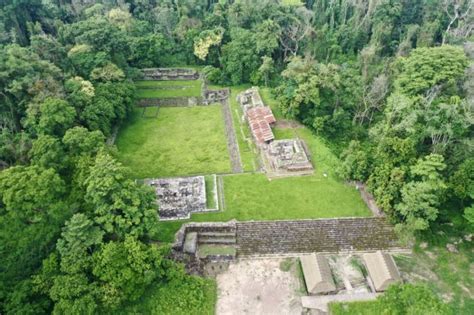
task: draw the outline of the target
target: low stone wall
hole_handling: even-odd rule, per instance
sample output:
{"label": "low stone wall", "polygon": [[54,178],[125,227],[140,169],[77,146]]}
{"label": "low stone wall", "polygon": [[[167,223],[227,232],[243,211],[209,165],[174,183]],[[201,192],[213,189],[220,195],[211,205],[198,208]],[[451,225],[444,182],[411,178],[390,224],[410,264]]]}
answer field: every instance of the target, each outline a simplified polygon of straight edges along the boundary
{"label": "low stone wall", "polygon": [[384,216],[384,215],[383,211],[379,208],[373,196],[368,190],[366,186],[363,182],[357,181],[351,181],[353,182],[349,182],[349,184],[355,187],[359,190],[361,197],[367,206],[372,212],[374,216]]}
{"label": "low stone wall", "polygon": [[187,68],[145,68],[147,69],[142,69],[143,79],[148,80],[195,80],[199,79],[199,74],[196,70]]}
{"label": "low stone wall", "polygon": [[172,98],[147,98],[139,99],[137,105],[139,107],[157,107],[155,106],[164,107],[182,107],[197,106],[208,105],[204,101],[202,97],[174,97]]}

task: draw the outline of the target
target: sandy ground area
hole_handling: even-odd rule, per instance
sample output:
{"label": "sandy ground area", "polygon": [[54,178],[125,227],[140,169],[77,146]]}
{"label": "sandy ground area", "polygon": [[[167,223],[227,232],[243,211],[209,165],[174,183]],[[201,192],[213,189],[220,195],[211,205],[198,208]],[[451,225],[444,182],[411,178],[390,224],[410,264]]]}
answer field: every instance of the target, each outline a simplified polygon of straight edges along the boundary
{"label": "sandy ground area", "polygon": [[280,264],[284,259],[272,258],[270,259],[262,259],[242,260],[232,263],[227,271],[217,276],[218,292],[218,298],[216,311],[218,315],[227,314],[301,314],[302,310],[300,297],[301,295],[300,280],[298,279],[295,263],[288,272],[280,270]]}

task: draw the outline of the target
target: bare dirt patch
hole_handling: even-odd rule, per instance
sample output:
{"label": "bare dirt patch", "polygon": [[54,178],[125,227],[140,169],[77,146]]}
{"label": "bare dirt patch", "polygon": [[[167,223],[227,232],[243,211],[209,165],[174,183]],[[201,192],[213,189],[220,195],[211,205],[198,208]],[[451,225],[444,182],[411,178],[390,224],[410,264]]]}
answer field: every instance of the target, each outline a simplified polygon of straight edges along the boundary
{"label": "bare dirt patch", "polygon": [[276,122],[274,127],[283,129],[302,128],[303,126],[302,124],[296,121],[292,120],[278,119]]}
{"label": "bare dirt patch", "polygon": [[285,259],[279,258],[269,258],[265,259],[239,260],[235,263],[231,263],[227,271],[217,276],[218,292],[218,296],[216,312],[218,314],[301,314],[302,310],[300,299],[301,293],[301,284],[297,274],[297,266],[296,262],[292,264],[289,270],[280,266]]}

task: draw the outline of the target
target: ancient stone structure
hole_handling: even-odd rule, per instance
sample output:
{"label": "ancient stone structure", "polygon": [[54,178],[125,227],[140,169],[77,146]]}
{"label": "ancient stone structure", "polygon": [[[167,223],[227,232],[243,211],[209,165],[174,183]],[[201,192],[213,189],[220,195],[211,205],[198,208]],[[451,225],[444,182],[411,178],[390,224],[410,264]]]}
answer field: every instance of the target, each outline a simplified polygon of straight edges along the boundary
{"label": "ancient stone structure", "polygon": [[237,236],[238,256],[258,255],[293,254],[319,252],[367,251],[397,249],[401,247],[392,225],[383,218],[369,217],[371,218],[350,218],[305,220],[261,221],[237,222]]}
{"label": "ancient stone structure", "polygon": [[206,89],[208,88],[204,86],[202,96],[203,94],[204,103],[209,104],[219,103],[224,101],[227,100],[230,94],[230,89],[226,88],[224,89],[214,90]]}
{"label": "ancient stone structure", "polygon": [[236,136],[229,100],[226,99],[222,101],[222,114],[223,114],[227,146],[229,153],[233,173],[242,173],[243,171],[239,147]]}
{"label": "ancient stone structure", "polygon": [[298,139],[287,139],[283,140],[276,140],[272,142],[263,150],[267,163],[267,173],[272,172],[284,174],[287,173],[298,172],[298,174],[309,174],[313,172],[313,166],[310,160],[307,148],[304,142]]}
{"label": "ancient stone structure", "polygon": [[241,106],[244,113],[244,117],[248,122],[253,138],[262,156],[265,171],[269,178],[285,176],[303,175],[312,174],[314,169],[310,159],[309,151],[303,141],[299,139],[276,140],[271,127],[277,122],[270,107],[265,106],[256,87],[252,87],[238,95],[237,99]]}
{"label": "ancient stone structure", "polygon": [[173,244],[173,250],[182,251],[185,245],[186,238],[189,233],[197,233],[196,243],[215,244],[236,244],[236,221],[230,221],[228,222],[206,222],[198,223],[194,222],[183,224],[176,234],[174,243]]}
{"label": "ancient stone structure", "polygon": [[[226,223],[219,222],[191,223],[183,224],[180,229],[176,234],[175,242],[172,247],[173,251],[173,256],[180,261],[184,262],[188,271],[191,270],[199,274],[214,276],[218,273],[224,271],[227,267],[230,261],[234,260],[236,256],[236,225],[235,221],[225,222]],[[203,253],[200,248],[214,248],[218,250],[211,253]],[[225,248],[225,252],[219,253],[219,250]]]}
{"label": "ancient stone structure", "polygon": [[205,180],[203,176],[197,176],[195,177],[165,178],[159,179],[145,180],[145,183],[153,187],[155,190],[159,207],[159,212],[160,220],[183,219],[189,219],[192,212],[201,212],[206,211],[206,193]]}
{"label": "ancient stone structure", "polygon": [[139,107],[188,107],[192,106],[209,105],[202,97],[170,97],[168,98],[143,98],[138,100],[137,105]]}
{"label": "ancient stone structure", "polygon": [[244,113],[250,108],[257,107],[261,107],[265,106],[258,91],[258,87],[253,87],[249,89],[248,89],[237,96],[237,99],[242,108]]}
{"label": "ancient stone structure", "polygon": [[184,68],[147,68],[142,70],[144,80],[196,80],[199,78],[199,74],[196,70],[192,69]]}
{"label": "ancient stone structure", "polygon": [[235,245],[238,256],[294,254],[305,254],[317,252],[323,252],[332,253],[350,251],[400,250],[401,246],[392,225],[383,218],[369,217],[371,218],[351,218],[329,219],[266,221],[249,221],[243,222],[233,221],[227,222],[193,223],[184,224],[176,235],[176,240],[172,248],[177,251],[183,251],[187,233],[197,232],[196,243]]}

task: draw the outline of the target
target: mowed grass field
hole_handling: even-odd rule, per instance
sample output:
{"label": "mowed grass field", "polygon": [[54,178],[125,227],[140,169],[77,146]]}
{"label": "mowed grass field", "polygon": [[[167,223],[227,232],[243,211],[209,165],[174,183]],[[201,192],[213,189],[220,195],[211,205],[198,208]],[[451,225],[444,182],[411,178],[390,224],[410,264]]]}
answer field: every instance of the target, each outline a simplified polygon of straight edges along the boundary
{"label": "mowed grass field", "polygon": [[182,97],[197,97],[201,95],[201,90],[202,80],[193,80],[171,81],[145,81],[136,81],[135,84],[137,88],[137,96],[140,98],[159,98]]}
{"label": "mowed grass field", "polygon": [[[301,177],[292,177],[269,180],[265,174],[253,173],[224,176],[224,188],[225,208],[223,212],[193,214],[190,221],[227,221],[233,219],[244,221],[249,220],[271,220],[321,218],[348,217],[361,217],[372,215],[355,188],[347,185],[337,178],[335,170],[340,162],[332,153],[322,140],[314,135],[306,128],[298,128],[294,129],[278,129],[274,130],[278,139],[300,137],[306,142],[312,154],[312,159],[315,166],[315,174]],[[162,241],[172,242],[176,232],[183,223],[189,221],[167,221],[159,223],[154,237]]]}
{"label": "mowed grass field", "polygon": [[136,178],[160,177],[199,174],[225,173],[231,170],[230,160],[227,148],[221,107],[217,105],[210,106],[167,108],[160,108],[156,118],[143,118],[141,109],[136,109],[131,118],[120,131],[117,137],[116,144],[118,148],[118,158],[125,165],[130,168]]}

